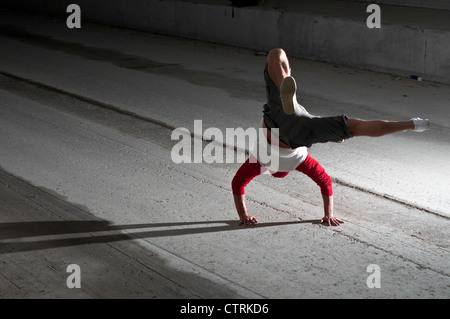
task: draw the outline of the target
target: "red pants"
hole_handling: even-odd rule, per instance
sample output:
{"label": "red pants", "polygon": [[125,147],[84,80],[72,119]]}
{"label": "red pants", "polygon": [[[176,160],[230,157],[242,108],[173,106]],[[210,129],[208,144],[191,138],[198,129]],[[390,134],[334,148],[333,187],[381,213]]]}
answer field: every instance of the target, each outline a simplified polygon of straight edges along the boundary
{"label": "red pants", "polygon": [[[332,185],[332,180],[319,163],[314,159],[308,155],[305,161],[296,168],[296,170],[305,174],[308,176],[320,187],[322,195],[329,196],[333,196]],[[232,189],[234,195],[245,195],[245,188],[255,177],[260,175],[262,167],[259,162],[251,163],[248,158],[247,161],[240,167],[232,181]],[[284,178],[290,172],[278,172],[271,175],[278,178]]]}

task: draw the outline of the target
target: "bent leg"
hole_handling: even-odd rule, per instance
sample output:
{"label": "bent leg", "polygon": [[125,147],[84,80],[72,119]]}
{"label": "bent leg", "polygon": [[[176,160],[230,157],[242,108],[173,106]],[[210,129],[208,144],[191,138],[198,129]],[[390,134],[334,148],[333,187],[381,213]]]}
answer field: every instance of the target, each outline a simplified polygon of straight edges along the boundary
{"label": "bent leg", "polygon": [[269,52],[267,60],[267,69],[269,77],[278,89],[282,105],[284,112],[288,115],[296,114],[298,116],[314,117],[297,101],[297,85],[295,80],[291,75],[291,69],[287,55],[283,49],[277,48],[279,49],[273,49]]}
{"label": "bent leg", "polygon": [[279,49],[274,49],[269,52],[267,60],[268,66],[268,70],[269,76],[275,84],[279,91],[282,82],[284,78],[291,75],[291,68],[286,54],[283,49],[277,48]]}
{"label": "bent leg", "polygon": [[395,121],[385,121],[381,120],[369,121],[358,119],[348,119],[347,124],[349,131],[353,136],[361,136],[378,137],[390,134],[407,130],[414,130],[414,124],[413,120],[401,122]]}

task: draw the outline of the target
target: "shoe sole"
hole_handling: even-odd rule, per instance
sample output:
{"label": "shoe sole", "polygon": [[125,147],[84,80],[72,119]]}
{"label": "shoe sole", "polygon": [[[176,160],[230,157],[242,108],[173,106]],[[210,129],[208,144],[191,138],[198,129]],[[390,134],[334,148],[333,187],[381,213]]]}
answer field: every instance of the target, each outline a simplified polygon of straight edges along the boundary
{"label": "shoe sole", "polygon": [[281,84],[280,89],[280,96],[282,101],[283,107],[284,112],[288,115],[290,115],[294,113],[295,112],[294,97],[296,93],[297,89],[296,83],[294,78],[290,76],[284,78]]}
{"label": "shoe sole", "polygon": [[427,126],[425,130],[425,131],[430,130],[431,124],[429,120],[427,118]]}
{"label": "shoe sole", "polygon": [[413,131],[413,132],[417,132],[419,133],[424,132],[429,130],[431,125],[430,121],[427,119],[423,120],[425,119],[418,118],[414,118],[411,120],[415,120],[426,121],[426,127],[421,127],[416,129],[416,127]]}

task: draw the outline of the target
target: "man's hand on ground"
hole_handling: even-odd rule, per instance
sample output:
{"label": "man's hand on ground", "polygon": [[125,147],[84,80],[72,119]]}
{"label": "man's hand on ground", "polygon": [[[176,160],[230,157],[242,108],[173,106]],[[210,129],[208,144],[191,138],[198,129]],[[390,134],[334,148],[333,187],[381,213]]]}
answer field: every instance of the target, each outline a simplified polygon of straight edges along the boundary
{"label": "man's hand on ground", "polygon": [[323,223],[327,223],[328,226],[340,226],[340,224],[344,223],[343,221],[338,219],[333,216],[326,216],[320,221],[321,225]]}
{"label": "man's hand on ground", "polygon": [[255,217],[248,215],[247,216],[241,217],[240,220],[239,226],[243,225],[246,226],[252,226],[258,223],[257,219]]}

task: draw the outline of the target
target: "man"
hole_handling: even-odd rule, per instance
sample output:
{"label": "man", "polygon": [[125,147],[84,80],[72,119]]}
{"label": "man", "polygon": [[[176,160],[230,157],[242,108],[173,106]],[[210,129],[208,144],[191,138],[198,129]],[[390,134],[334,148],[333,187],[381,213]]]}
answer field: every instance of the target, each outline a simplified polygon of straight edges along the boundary
{"label": "man", "polygon": [[[297,88],[295,80],[291,75],[291,68],[286,53],[281,48],[269,51],[266,67],[264,71],[268,103],[264,105],[263,125],[265,136],[258,141],[259,147],[267,147],[272,144],[279,146],[279,162],[277,171],[269,171],[274,177],[283,178],[291,171],[296,170],[305,174],[315,181],[321,190],[324,206],[324,216],[320,223],[326,223],[330,226],[338,226],[344,222],[334,217],[332,182],[321,165],[307,154],[307,148],[316,143],[339,142],[352,137],[361,136],[377,137],[407,130],[422,132],[429,129],[430,125],[429,120],[414,118],[408,121],[385,121],[381,120],[369,121],[358,119],[350,119],[345,115],[333,117],[319,117],[309,114],[304,107],[297,102],[296,95]],[[240,219],[240,225],[250,226],[258,222],[254,216],[249,215],[245,203],[245,193],[244,189],[253,178],[268,170],[256,152],[240,167],[232,181],[232,187],[235,205]]]}

